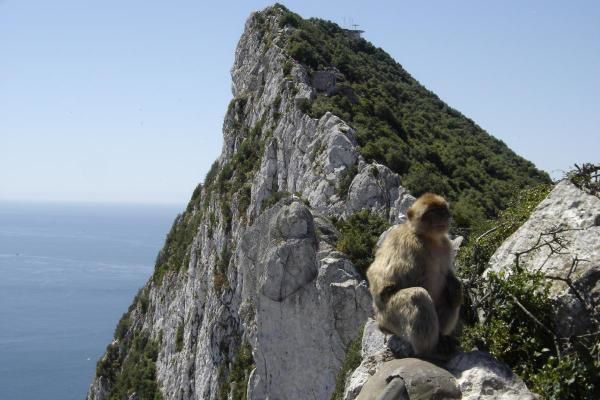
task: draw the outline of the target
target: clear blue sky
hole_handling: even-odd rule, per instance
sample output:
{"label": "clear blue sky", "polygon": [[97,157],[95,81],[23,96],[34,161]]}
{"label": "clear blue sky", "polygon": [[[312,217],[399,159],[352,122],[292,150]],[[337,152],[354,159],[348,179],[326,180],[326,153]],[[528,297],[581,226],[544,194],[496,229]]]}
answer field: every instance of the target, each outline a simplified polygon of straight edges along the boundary
{"label": "clear blue sky", "polygon": [[[249,13],[271,4],[265,1],[201,1],[103,0],[0,0],[0,200],[95,201],[161,203],[185,203],[220,151],[222,120],[231,95],[229,74],[237,41]],[[367,39],[386,50],[425,86],[541,168],[556,176],[576,162],[600,160],[600,1],[428,1],[395,1],[282,1],[289,8],[305,17],[317,16],[339,22],[360,24]]]}

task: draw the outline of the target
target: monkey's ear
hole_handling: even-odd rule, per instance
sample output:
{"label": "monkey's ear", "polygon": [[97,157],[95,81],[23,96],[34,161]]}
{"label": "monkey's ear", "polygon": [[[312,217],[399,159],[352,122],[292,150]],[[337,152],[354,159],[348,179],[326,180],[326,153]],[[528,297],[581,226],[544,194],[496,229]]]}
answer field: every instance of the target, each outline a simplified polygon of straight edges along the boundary
{"label": "monkey's ear", "polygon": [[412,221],[414,217],[414,211],[411,207],[407,212],[407,215],[408,219]]}

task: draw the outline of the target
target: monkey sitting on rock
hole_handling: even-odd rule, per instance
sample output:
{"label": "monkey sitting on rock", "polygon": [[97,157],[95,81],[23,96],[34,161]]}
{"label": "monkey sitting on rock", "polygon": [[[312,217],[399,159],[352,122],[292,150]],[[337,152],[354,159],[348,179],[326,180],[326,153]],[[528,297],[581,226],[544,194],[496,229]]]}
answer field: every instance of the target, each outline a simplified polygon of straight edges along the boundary
{"label": "monkey sitting on rock", "polygon": [[411,343],[415,355],[427,355],[435,352],[440,336],[445,337],[452,333],[458,321],[460,307],[463,301],[462,283],[455,277],[452,267],[452,246],[447,234],[449,228],[450,216],[448,204],[443,197],[430,193],[426,193],[417,199],[407,212],[408,221],[391,229],[376,253],[375,259],[366,272],[374,302],[375,318],[380,328],[394,334],[405,341]]}

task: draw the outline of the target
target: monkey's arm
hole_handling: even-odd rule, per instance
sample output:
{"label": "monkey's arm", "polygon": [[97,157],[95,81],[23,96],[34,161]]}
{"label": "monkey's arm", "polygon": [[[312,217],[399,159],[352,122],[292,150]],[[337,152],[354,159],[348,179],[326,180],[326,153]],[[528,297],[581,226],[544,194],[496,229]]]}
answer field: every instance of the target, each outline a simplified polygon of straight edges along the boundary
{"label": "monkey's arm", "polygon": [[458,321],[460,307],[463,302],[463,290],[461,281],[456,277],[452,271],[449,271],[446,278],[446,285],[444,289],[443,301],[437,306],[437,311],[439,320],[440,332],[443,335],[448,335],[452,333]]}
{"label": "monkey's arm", "polygon": [[400,290],[408,287],[423,286],[422,279],[423,269],[417,267],[423,265],[422,256],[422,244],[411,235],[406,226],[402,225],[391,230],[386,237],[381,247],[377,250],[375,260],[368,269],[366,274],[369,282],[369,288],[373,297],[376,308],[383,309],[388,302],[391,296]]}
{"label": "monkey's arm", "polygon": [[446,277],[445,295],[447,303],[452,307],[458,307],[463,304],[464,299],[463,296],[463,286],[461,281],[456,277],[452,271],[449,271]]}

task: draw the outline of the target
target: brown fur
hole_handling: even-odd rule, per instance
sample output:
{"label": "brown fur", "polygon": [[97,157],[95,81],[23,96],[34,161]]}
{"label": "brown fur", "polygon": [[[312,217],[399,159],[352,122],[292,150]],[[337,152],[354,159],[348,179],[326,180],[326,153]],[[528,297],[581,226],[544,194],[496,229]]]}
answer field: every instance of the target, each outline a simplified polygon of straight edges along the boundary
{"label": "brown fur", "polygon": [[420,197],[407,212],[408,221],[404,224],[392,228],[377,251],[375,259],[367,271],[367,276],[374,302],[376,319],[381,328],[391,332],[411,343],[416,354],[427,354],[434,351],[440,335],[450,335],[457,324],[459,310],[462,303],[462,285],[455,276],[452,269],[451,244],[447,235],[450,216],[447,202],[440,196],[428,193]]}

